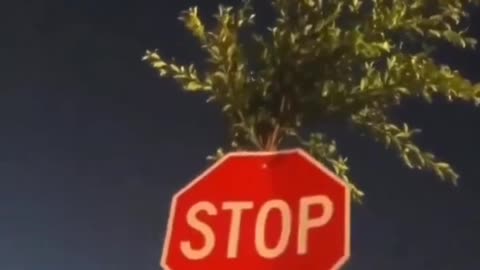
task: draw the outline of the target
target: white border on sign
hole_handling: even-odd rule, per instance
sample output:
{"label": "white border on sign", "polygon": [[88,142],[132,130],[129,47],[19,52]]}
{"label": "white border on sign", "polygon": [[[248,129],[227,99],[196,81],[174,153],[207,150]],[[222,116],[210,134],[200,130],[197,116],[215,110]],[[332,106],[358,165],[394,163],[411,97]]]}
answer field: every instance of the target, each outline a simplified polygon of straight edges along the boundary
{"label": "white border on sign", "polygon": [[168,266],[166,261],[168,253],[168,248],[171,236],[174,216],[178,197],[184,193],[198,182],[207,177],[207,175],[217,168],[228,159],[232,157],[261,156],[266,156],[290,154],[295,153],[299,154],[339,184],[344,187],[346,192],[345,201],[345,234],[344,245],[345,247],[344,254],[330,270],[339,270],[347,261],[351,255],[351,243],[350,239],[351,223],[351,207],[350,190],[347,184],[334,173],[303,150],[299,148],[276,151],[271,152],[265,151],[260,151],[256,152],[252,151],[247,152],[243,151],[235,152],[231,152],[222,157],[205,171],[188,184],[181,189],[176,193],[174,195],[171,202],[165,238],[160,262],[160,266],[165,270],[173,270]]}

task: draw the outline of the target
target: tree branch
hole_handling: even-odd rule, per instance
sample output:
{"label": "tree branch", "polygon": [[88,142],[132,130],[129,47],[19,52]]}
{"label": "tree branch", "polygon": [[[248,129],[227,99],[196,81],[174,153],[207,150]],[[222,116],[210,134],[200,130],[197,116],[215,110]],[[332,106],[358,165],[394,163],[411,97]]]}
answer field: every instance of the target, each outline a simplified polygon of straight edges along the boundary
{"label": "tree branch", "polygon": [[380,111],[373,108],[366,108],[357,114],[352,116],[352,122],[358,127],[368,132],[376,140],[384,143],[386,147],[394,149],[399,155],[402,161],[411,169],[424,170],[432,171],[443,180],[448,180],[456,185],[459,176],[451,167],[448,163],[442,161],[438,161],[432,153],[423,151],[416,146],[412,140],[413,135],[421,131],[417,129],[411,129],[405,124],[400,128],[389,122],[386,116]]}

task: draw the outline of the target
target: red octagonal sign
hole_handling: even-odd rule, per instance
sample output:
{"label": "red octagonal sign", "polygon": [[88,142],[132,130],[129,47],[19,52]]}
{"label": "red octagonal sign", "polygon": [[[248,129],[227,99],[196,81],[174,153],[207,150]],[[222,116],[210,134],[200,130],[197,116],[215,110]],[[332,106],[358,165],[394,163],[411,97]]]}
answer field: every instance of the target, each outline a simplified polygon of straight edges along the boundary
{"label": "red octagonal sign", "polygon": [[161,262],[161,266],[166,270],[290,270],[295,269],[328,270],[340,269],[350,256],[350,199],[349,190],[345,183],[302,150],[295,149],[277,152],[252,152],[228,154],[195,180],[178,192],[173,198]]}

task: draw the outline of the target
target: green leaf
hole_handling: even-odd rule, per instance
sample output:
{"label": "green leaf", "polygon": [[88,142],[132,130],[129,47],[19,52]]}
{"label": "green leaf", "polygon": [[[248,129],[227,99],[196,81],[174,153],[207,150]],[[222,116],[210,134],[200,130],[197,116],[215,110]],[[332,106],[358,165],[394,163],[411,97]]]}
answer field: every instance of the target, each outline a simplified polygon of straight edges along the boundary
{"label": "green leaf", "polygon": [[170,64],[170,67],[174,72],[179,73],[180,72],[180,68],[174,64]]}
{"label": "green leaf", "polygon": [[203,86],[199,83],[195,81],[192,81],[188,83],[185,88],[187,89],[185,90],[192,91],[197,91],[203,89]]}
{"label": "green leaf", "polygon": [[232,104],[226,104],[223,108],[222,110],[225,112],[229,111],[232,107]]}
{"label": "green leaf", "polygon": [[226,74],[225,73],[220,71],[216,71],[212,76],[212,78],[219,79],[224,83],[228,83],[228,79]]}

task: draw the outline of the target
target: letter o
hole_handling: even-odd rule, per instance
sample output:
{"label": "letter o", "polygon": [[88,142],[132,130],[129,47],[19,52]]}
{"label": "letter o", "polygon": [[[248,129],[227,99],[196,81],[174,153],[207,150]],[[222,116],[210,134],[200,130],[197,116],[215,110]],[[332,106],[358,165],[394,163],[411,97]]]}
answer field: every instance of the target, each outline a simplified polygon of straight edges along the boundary
{"label": "letter o", "polygon": [[[282,254],[286,249],[289,242],[289,238],[291,233],[291,226],[292,218],[290,209],[288,205],[285,201],[281,200],[271,200],[262,205],[259,211],[256,221],[255,230],[255,245],[258,253],[261,256],[268,259],[275,258]],[[278,242],[276,246],[272,248],[267,247],[265,241],[266,221],[270,212],[275,209],[280,211],[282,223],[282,227],[280,235]]]}

